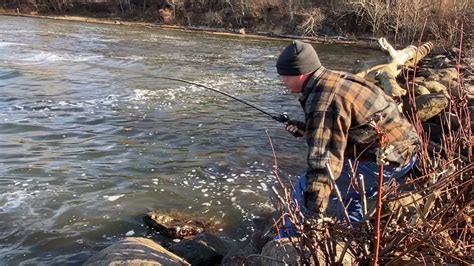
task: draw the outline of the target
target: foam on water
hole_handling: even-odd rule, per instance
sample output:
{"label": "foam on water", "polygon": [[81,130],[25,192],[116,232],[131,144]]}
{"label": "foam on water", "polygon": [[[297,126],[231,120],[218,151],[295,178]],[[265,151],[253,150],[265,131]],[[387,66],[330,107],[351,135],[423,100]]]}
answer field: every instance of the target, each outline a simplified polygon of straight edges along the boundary
{"label": "foam on water", "polygon": [[204,91],[204,88],[199,88],[195,86],[178,86],[180,87],[153,90],[147,89],[134,89],[132,96],[127,98],[123,99],[136,102],[144,102],[151,101],[149,102],[159,103],[160,108],[172,108],[176,103],[184,104],[188,103],[199,104],[203,102],[202,97],[189,97],[193,92]]}
{"label": "foam on water", "polygon": [[111,58],[123,60],[130,61],[141,61],[147,58],[145,56],[141,56],[133,55],[131,56],[115,56],[111,57]]}
{"label": "foam on water", "polygon": [[117,195],[111,196],[105,195],[104,198],[109,201],[115,201],[120,198],[126,196],[123,194],[119,195]]}
{"label": "foam on water", "polygon": [[6,42],[0,41],[0,47],[13,46],[24,46],[25,44],[18,43],[12,42]]}
{"label": "foam on water", "polygon": [[0,195],[0,213],[3,213],[16,212],[20,209],[25,209],[29,210],[29,203],[34,197],[31,193],[25,190],[19,190],[17,191],[4,193]]}
{"label": "foam on water", "polygon": [[26,56],[21,57],[23,58],[18,58],[21,62],[29,64],[45,64],[53,62],[62,61],[79,62],[83,62],[95,60],[103,58],[103,56],[99,55],[90,55],[84,54],[80,55],[66,54],[58,54],[51,52],[40,51],[42,52],[27,53]]}

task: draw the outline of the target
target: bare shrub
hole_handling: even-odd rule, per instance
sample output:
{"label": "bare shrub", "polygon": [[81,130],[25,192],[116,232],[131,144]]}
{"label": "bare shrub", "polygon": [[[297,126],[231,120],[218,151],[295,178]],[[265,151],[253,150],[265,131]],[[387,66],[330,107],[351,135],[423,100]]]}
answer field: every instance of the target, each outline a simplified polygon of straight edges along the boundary
{"label": "bare shrub", "polygon": [[350,2],[350,5],[355,9],[359,16],[365,19],[371,26],[373,34],[379,34],[385,22],[387,15],[390,11],[390,6],[387,1],[375,0],[363,0],[356,2]]}
{"label": "bare shrub", "polygon": [[[440,5],[437,7],[437,11],[433,16],[428,28],[433,38],[439,42],[444,48],[453,46],[460,37],[462,33],[465,39],[472,42],[472,39],[474,31],[474,19],[472,15],[474,12],[474,2],[467,0],[460,1],[440,1]],[[460,30],[463,24],[463,33]]]}
{"label": "bare shrub", "polygon": [[320,8],[315,8],[307,12],[303,12],[301,15],[303,19],[302,23],[300,25],[303,31],[303,35],[308,36],[316,36],[322,24],[326,17]]}
{"label": "bare shrub", "polygon": [[221,27],[224,25],[224,22],[222,17],[220,13],[210,11],[206,13],[204,17],[205,22],[208,26]]}
{"label": "bare shrub", "polygon": [[159,9],[159,13],[162,21],[164,22],[162,23],[168,24],[172,23],[174,19],[173,12],[171,9],[166,8],[164,9]]}

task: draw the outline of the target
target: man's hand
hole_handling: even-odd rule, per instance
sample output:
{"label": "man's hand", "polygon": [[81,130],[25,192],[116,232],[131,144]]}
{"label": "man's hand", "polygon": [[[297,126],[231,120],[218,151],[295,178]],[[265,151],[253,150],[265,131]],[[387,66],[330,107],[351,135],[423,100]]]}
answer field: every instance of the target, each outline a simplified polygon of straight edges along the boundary
{"label": "man's hand", "polygon": [[331,191],[331,187],[323,183],[317,182],[311,185],[313,186],[313,192],[303,192],[303,198],[305,207],[310,211],[315,213],[324,214],[326,210],[328,203]]}
{"label": "man's hand", "polygon": [[285,129],[286,130],[291,133],[293,134],[297,132],[298,132],[298,127],[295,125],[288,123],[290,122],[286,122],[284,123]]}
{"label": "man's hand", "polygon": [[291,133],[294,137],[300,137],[304,136],[304,131],[300,129],[299,130],[298,124],[303,124],[303,123],[298,121],[288,120],[288,121],[283,123],[286,130]]}

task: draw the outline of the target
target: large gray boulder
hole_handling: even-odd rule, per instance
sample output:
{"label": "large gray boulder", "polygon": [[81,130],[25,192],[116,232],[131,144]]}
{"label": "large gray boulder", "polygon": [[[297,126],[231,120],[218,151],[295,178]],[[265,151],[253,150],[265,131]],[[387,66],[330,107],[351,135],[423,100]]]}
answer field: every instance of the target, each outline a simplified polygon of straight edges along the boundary
{"label": "large gray boulder", "polygon": [[104,249],[97,254],[91,257],[84,265],[98,266],[102,266],[106,265],[110,266],[141,265],[168,265],[172,266],[190,265],[188,262],[176,255],[168,251],[159,244],[150,239],[139,237],[128,237]]}
{"label": "large gray boulder", "polygon": [[[449,104],[449,100],[444,92],[434,93],[420,95],[415,97],[416,111],[417,115],[421,122],[426,122],[426,121],[442,112]],[[403,113],[407,114],[408,118],[412,116],[413,110],[410,102],[408,97],[403,97]]]}

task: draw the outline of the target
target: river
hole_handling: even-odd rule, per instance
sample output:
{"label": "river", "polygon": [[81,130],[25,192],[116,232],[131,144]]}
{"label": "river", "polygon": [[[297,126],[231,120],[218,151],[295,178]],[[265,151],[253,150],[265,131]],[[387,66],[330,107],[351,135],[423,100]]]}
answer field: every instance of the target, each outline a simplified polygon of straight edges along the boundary
{"label": "river", "polygon": [[[239,97],[276,114],[286,111],[294,118],[303,118],[296,95],[290,95],[279,80],[274,66],[279,53],[288,42],[213,35],[118,25],[106,25],[28,18],[0,16],[0,264],[79,264],[106,246],[128,235],[145,236],[151,234],[143,225],[142,218],[146,212],[156,209],[179,210],[201,219],[222,221],[221,236],[242,242],[250,233],[251,219],[272,207],[269,197],[276,178],[272,174],[273,156],[265,130],[271,137],[275,147],[282,177],[291,178],[305,169],[305,142],[286,133],[280,124],[236,101],[198,87],[152,77],[156,75],[185,79],[207,85]],[[334,45],[315,45],[323,64],[330,68],[347,70],[356,59],[367,59],[380,55],[377,51]]]}

